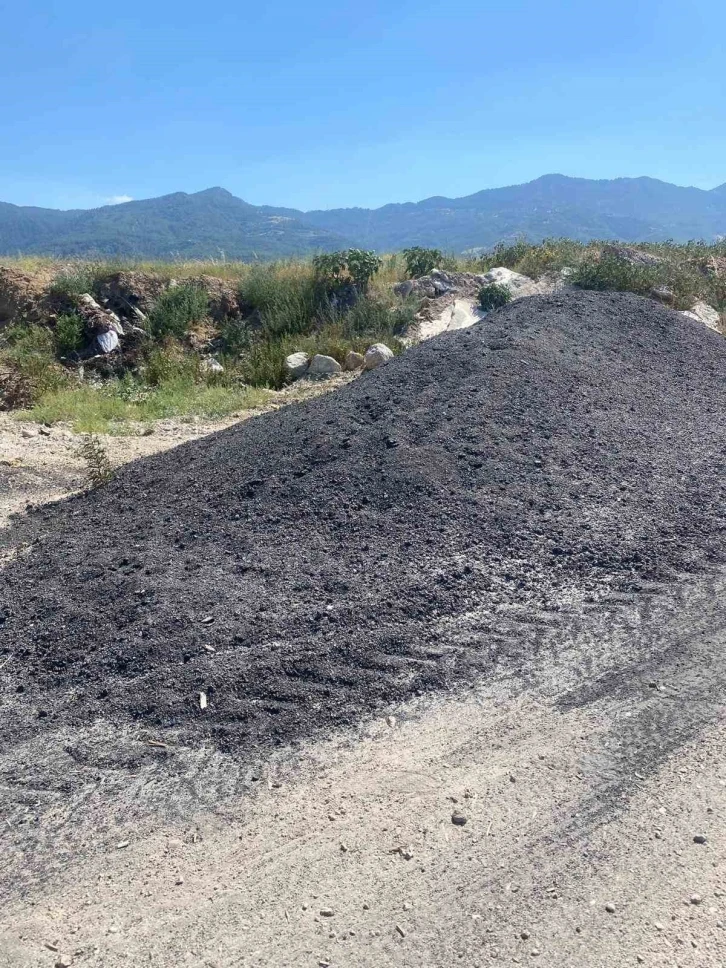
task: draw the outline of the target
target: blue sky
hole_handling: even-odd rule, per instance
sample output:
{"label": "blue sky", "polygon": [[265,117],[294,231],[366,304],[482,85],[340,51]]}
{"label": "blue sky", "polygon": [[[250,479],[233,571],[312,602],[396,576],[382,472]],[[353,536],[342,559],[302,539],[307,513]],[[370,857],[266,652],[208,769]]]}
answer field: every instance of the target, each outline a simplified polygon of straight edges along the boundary
{"label": "blue sky", "polygon": [[591,177],[650,176],[706,188],[726,182],[726,89],[723,50],[726,10],[723,0],[589,0],[510,0],[503,2],[372,0],[356,4],[330,0],[199,3],[127,0],[119,5],[78,0],[28,1],[4,6],[0,61],[0,90],[4,92],[0,133],[0,201],[64,208],[96,206],[116,197],[141,198],[220,185],[249,201],[309,209],[415,200],[435,194],[454,196],[531,179],[549,171]]}

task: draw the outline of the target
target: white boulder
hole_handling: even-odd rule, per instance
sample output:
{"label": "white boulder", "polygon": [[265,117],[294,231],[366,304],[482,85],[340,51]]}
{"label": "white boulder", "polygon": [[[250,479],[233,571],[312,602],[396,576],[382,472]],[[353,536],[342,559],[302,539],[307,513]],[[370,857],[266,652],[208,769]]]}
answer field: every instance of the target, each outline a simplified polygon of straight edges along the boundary
{"label": "white boulder", "polygon": [[392,359],[394,355],[390,348],[381,343],[377,343],[370,346],[366,351],[364,358],[364,370],[370,370],[376,368]]}
{"label": "white boulder", "polygon": [[341,365],[332,357],[320,354],[316,354],[311,361],[307,373],[311,376],[330,376],[341,372]]}
{"label": "white boulder", "polygon": [[497,284],[505,286],[509,288],[514,296],[521,290],[531,289],[535,285],[532,279],[505,267],[495,267],[482,276],[482,280],[485,285]]}
{"label": "white boulder", "polygon": [[291,379],[298,379],[303,376],[308,370],[310,360],[308,354],[301,352],[296,352],[287,356],[284,362],[284,366],[287,374]]}
{"label": "white boulder", "polygon": [[689,311],[683,311],[683,315],[700,322],[716,332],[721,333],[721,317],[718,311],[703,301],[697,301]]}
{"label": "white boulder", "polygon": [[224,366],[212,357],[204,357],[200,363],[200,369],[204,372],[210,374],[218,374],[224,372]]}

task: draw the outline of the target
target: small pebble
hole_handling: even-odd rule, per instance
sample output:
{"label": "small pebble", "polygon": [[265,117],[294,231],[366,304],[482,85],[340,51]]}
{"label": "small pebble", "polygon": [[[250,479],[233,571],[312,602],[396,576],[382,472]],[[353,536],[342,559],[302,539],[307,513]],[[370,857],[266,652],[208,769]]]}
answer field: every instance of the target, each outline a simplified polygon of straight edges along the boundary
{"label": "small pebble", "polygon": [[541,952],[539,949],[535,948],[531,950],[530,955],[534,957],[540,956]]}
{"label": "small pebble", "polygon": [[334,910],[331,908],[324,908],[320,910],[320,915],[324,917],[330,917],[334,916]]}
{"label": "small pebble", "polygon": [[467,822],[467,818],[464,814],[457,810],[452,813],[451,822],[455,825],[464,826]]}
{"label": "small pebble", "polygon": [[530,938],[530,932],[527,930],[523,930],[520,935],[520,937],[524,940],[526,940]]}
{"label": "small pebble", "polygon": [[606,903],[605,908],[606,912],[613,914],[615,913],[615,906],[611,903]]}
{"label": "small pebble", "polygon": [[706,836],[702,834],[698,834],[693,837],[693,842],[696,844],[706,844],[707,840]]}
{"label": "small pebble", "polygon": [[702,901],[702,897],[698,894],[692,894],[689,900],[692,905],[699,905]]}

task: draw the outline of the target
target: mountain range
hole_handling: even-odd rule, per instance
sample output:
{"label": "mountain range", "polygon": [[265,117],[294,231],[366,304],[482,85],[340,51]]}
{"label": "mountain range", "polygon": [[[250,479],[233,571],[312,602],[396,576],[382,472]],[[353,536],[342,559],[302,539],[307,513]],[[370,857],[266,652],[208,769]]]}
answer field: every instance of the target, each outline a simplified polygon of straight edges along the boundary
{"label": "mountain range", "polygon": [[191,194],[182,192],[88,210],[64,211],[0,203],[0,255],[39,254],[62,257],[141,257],[159,259],[221,257],[249,260],[274,258],[357,246],[391,252],[415,245],[430,246],[457,253],[493,245],[521,235],[533,240],[564,236],[579,240],[606,239],[632,242],[699,239],[713,240],[726,234],[726,184],[710,190],[678,186],[647,177],[592,180],[550,174],[521,185],[485,190],[460,198],[432,197],[416,203],[389,204],[377,209],[351,208],[302,212],[294,209],[252,205],[218,187]]}

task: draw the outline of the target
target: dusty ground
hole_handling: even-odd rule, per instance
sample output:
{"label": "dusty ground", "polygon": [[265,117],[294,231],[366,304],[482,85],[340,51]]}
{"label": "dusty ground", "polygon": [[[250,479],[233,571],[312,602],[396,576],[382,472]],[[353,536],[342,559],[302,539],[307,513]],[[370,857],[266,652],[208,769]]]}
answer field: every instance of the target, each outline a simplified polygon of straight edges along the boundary
{"label": "dusty ground", "polygon": [[[648,521],[639,545],[660,548],[652,563],[676,562],[690,546],[693,567],[598,593],[595,602],[577,598],[577,588],[560,587],[556,603],[520,615],[504,584],[495,590],[497,621],[477,608],[429,616],[429,629],[443,636],[455,663],[472,641],[487,635],[516,648],[483,678],[459,679],[457,693],[411,698],[409,684],[400,680],[401,702],[328,735],[263,750],[251,761],[213,741],[197,743],[189,730],[155,729],[144,718],[115,724],[100,719],[77,733],[73,717],[57,706],[54,727],[24,735],[2,751],[10,805],[2,830],[5,902],[0,917],[0,957],[9,965],[247,965],[436,966],[528,963],[589,968],[635,965],[726,966],[725,786],[726,578],[718,559],[717,527],[700,515],[717,513],[718,402],[704,390],[718,376],[720,347],[688,366],[688,331],[679,329],[667,386],[683,394],[666,427],[652,422],[647,397],[662,392],[639,365],[642,334],[622,332],[616,346],[632,339],[638,395],[603,375],[602,388],[573,379],[578,393],[567,397],[573,425],[618,428],[600,455],[589,449],[564,470],[578,505],[560,507],[564,529],[584,519],[610,530]],[[652,480],[640,479],[645,505],[633,511],[628,487],[606,505],[597,496],[596,461],[640,460],[647,439]],[[558,412],[514,397],[518,418],[505,423],[504,447],[528,445],[539,425],[521,435],[521,420]],[[494,361],[480,408],[490,438],[505,401]],[[491,359],[527,363],[529,335],[508,349],[503,332],[493,338]],[[612,348],[604,342],[599,360],[569,358],[554,367],[606,369]],[[73,705],[83,700],[68,690],[61,671],[43,687]],[[667,450],[681,447],[698,456],[688,467]],[[555,355],[567,348],[550,334],[546,344]],[[629,430],[637,409],[641,436]],[[451,823],[454,810],[464,814],[465,825]],[[496,519],[508,534],[503,504]],[[531,378],[514,370],[517,388]],[[589,514],[614,514],[604,525]],[[223,436],[215,452],[220,462],[225,452]]]}
{"label": "dusty ground", "polygon": [[[724,830],[726,759],[722,698],[713,695],[708,664],[696,661],[691,669],[666,668],[653,689],[650,669],[638,669],[620,695],[585,700],[574,682],[547,694],[511,680],[472,692],[469,698],[408,703],[387,720],[370,720],[359,729],[287,755],[284,750],[254,768],[254,793],[170,819],[151,815],[140,823],[109,815],[99,789],[82,804],[58,802],[54,817],[43,821],[50,844],[58,828],[75,827],[76,848],[62,852],[57,875],[4,905],[0,928],[3,965],[26,968],[64,963],[112,966],[380,966],[428,966],[523,964],[596,968],[642,964],[702,968],[726,964],[726,890]],[[613,626],[610,641],[603,621],[601,684],[609,666],[621,666],[633,630],[653,624],[662,630],[664,648],[687,633],[702,641],[702,657],[724,643],[723,576],[683,587],[676,602],[629,610]],[[237,765],[209,751],[158,749],[158,763],[133,779],[127,800],[144,798],[168,758],[195,758],[195,777],[177,790],[182,802],[200,796]],[[646,778],[632,759],[634,736],[681,722],[698,732]],[[620,802],[603,818],[596,807],[615,785]],[[464,827],[451,823],[456,809],[467,818]],[[543,679],[556,681],[555,666]]]}

